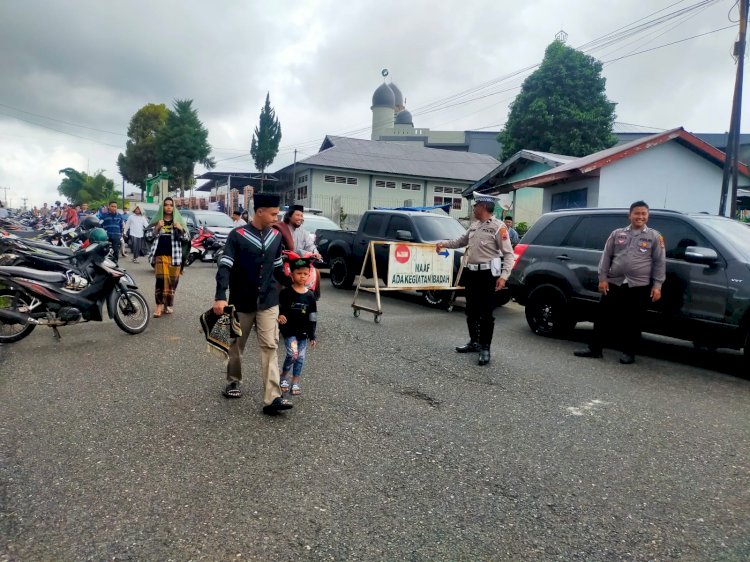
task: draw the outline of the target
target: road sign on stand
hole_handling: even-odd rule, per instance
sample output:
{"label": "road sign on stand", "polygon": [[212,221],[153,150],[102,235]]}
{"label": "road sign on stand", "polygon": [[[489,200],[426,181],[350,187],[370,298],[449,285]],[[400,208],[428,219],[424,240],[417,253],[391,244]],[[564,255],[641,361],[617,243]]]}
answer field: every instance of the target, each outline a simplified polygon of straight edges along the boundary
{"label": "road sign on stand", "polygon": [[[375,322],[379,322],[382,311],[380,296],[380,291],[428,291],[432,290],[453,291],[464,288],[453,285],[454,250],[444,249],[437,254],[435,244],[383,241],[371,241],[368,246],[359,277],[352,305],[354,316],[359,316],[361,309],[375,314]],[[386,246],[388,251],[386,283],[382,287],[376,259],[376,246]],[[375,293],[377,309],[357,304],[357,298],[360,291]],[[363,283],[368,262],[371,268],[374,286],[364,286]],[[463,268],[463,262],[458,273],[459,279]]]}

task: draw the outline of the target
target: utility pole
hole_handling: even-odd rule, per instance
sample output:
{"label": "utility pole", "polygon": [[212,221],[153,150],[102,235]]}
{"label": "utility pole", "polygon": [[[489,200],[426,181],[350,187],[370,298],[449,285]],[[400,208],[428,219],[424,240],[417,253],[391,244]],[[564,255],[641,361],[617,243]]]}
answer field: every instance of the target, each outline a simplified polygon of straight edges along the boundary
{"label": "utility pole", "polygon": [[296,203],[296,169],[297,153],[297,149],[295,149],[294,152],[293,179],[292,177],[292,201]]}
{"label": "utility pole", "polygon": [[[719,215],[725,215],[727,199],[729,196],[729,217],[734,218],[736,214],[736,206],[738,179],[738,164],[742,93],[747,24],[749,0],[739,0],[740,15],[739,20],[739,37],[734,46],[734,54],[737,58],[737,68],[730,124],[722,182]],[[731,190],[729,185],[731,179]]]}
{"label": "utility pole", "polygon": [[7,207],[11,206],[9,205],[7,193],[11,188],[7,187],[0,186],[0,190],[2,190],[4,191],[4,195],[3,200],[6,207]]}
{"label": "utility pole", "polygon": [[27,202],[28,198],[26,197],[22,197],[23,206],[22,209],[23,210],[25,211],[27,207]]}

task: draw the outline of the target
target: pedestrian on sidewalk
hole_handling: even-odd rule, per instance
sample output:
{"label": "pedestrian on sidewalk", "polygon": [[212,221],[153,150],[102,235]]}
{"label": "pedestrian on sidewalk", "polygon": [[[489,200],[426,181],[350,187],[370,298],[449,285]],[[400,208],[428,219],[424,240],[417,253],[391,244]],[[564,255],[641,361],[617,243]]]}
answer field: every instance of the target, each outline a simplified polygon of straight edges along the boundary
{"label": "pedestrian on sidewalk", "polygon": [[315,258],[303,258],[291,251],[288,256],[292,285],[283,289],[280,294],[279,321],[285,342],[286,354],[281,375],[281,388],[284,393],[290,390],[290,382],[289,378],[291,372],[291,392],[293,396],[302,394],[300,380],[305,360],[307,348],[314,349],[316,345],[317,304],[314,293],[305,286],[309,279],[311,263]]}
{"label": "pedestrian on sidewalk", "polygon": [[136,206],[133,212],[128,219],[125,225],[125,239],[130,239],[131,243],[131,249],[133,256],[132,263],[138,263],[138,258],[145,254],[143,244],[144,240],[145,230],[148,226],[148,220],[142,214],[140,207]]}
{"label": "pedestrian on sidewalk", "polygon": [[255,325],[260,351],[261,375],[264,389],[263,412],[270,415],[292,408],[291,401],[282,397],[277,354],[279,339],[279,293],[276,281],[287,286],[290,280],[284,275],[281,254],[282,237],[278,231],[271,227],[276,221],[279,210],[279,196],[272,194],[254,194],[254,212],[249,223],[230,232],[224,248],[224,254],[219,261],[213,310],[217,314],[223,314],[227,304],[235,305],[239,317],[242,335],[232,340],[227,367],[227,383],[223,393],[226,398],[239,398],[242,394],[240,386],[242,378],[242,356],[251,328]]}
{"label": "pedestrian on sidewalk", "polygon": [[154,268],[156,277],[155,288],[155,295],[156,309],[153,317],[159,317],[163,314],[171,314],[173,310],[175,294],[178,285],[183,257],[182,245],[187,234],[187,227],[185,219],[175,207],[172,197],[167,197],[160,206],[151,223],[154,227],[154,235],[155,239],[150,250],[149,261]]}

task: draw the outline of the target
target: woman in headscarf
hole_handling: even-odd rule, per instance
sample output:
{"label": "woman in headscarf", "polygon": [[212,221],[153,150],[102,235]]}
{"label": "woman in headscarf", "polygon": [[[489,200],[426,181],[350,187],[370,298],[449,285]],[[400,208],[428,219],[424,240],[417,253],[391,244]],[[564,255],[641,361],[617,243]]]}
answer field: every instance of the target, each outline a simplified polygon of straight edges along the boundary
{"label": "woman in headscarf", "polygon": [[167,197],[160,206],[151,223],[154,228],[154,235],[155,239],[149,255],[149,260],[155,270],[156,279],[155,290],[156,309],[153,317],[159,317],[163,314],[169,314],[173,313],[174,296],[179,280],[183,256],[183,243],[187,234],[187,227],[185,219],[175,207],[172,197]]}

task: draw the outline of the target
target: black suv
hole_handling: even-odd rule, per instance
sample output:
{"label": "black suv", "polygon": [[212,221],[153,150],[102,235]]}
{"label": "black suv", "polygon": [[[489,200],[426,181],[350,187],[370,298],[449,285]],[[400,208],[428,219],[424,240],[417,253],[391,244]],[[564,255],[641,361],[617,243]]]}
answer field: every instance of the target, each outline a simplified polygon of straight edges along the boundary
{"label": "black suv", "polygon": [[[744,350],[746,360],[750,363],[750,226],[724,217],[702,214],[687,214],[664,210],[651,210],[648,226],[658,230],[665,238],[667,265],[661,300],[651,305],[643,324],[643,331],[691,341],[698,345]],[[531,330],[540,335],[559,336],[571,330],[577,322],[592,320],[600,297],[598,290],[598,265],[606,239],[614,229],[628,225],[628,209],[570,209],[544,214],[525,235],[515,250],[517,260],[508,283],[514,298],[525,307],[526,318]]]}

